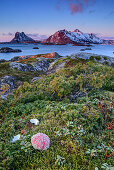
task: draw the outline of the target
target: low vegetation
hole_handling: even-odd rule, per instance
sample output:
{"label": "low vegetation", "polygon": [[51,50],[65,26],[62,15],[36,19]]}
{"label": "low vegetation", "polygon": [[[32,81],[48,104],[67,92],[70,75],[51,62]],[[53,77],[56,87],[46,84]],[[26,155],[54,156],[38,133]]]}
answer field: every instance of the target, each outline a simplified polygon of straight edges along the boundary
{"label": "low vegetation", "polygon": [[[114,118],[113,117],[114,82],[113,71],[114,71],[113,67],[101,64],[90,60],[74,59],[68,57],[67,60],[61,59],[54,64],[65,61],[66,63],[63,69],[59,69],[58,72],[47,75],[42,75],[41,79],[34,81],[31,85],[32,71],[31,73],[15,71],[10,72],[10,75],[15,75],[20,77],[21,80],[23,75],[24,76],[23,80],[24,84],[20,86],[9,95],[7,100],[0,99],[0,113],[1,129],[0,127],[1,141],[0,145],[1,151],[1,169],[58,169],[90,170],[113,169],[114,164],[113,159],[113,140],[112,131]],[[39,151],[34,149],[31,144],[31,136],[37,133],[44,133],[49,136],[51,143],[49,149],[45,151]],[[3,75],[8,74],[9,68],[7,63],[2,63],[0,66],[0,72]],[[13,135],[14,136],[18,134],[21,134],[21,139],[12,144]],[[30,119],[36,118],[41,122],[36,126],[30,123]]]}

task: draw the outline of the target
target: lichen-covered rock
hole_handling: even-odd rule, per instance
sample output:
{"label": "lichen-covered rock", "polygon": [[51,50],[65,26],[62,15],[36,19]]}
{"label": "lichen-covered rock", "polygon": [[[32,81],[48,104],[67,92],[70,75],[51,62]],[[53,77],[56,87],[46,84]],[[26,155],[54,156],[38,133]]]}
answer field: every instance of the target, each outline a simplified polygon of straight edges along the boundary
{"label": "lichen-covered rock", "polygon": [[5,85],[3,84],[8,84],[9,85],[11,90],[15,88],[15,83],[14,83],[16,78],[12,76],[5,76],[1,78],[0,81],[0,86]]}
{"label": "lichen-covered rock", "polygon": [[41,60],[34,63],[34,71],[41,71],[46,72],[48,69],[50,64],[47,60],[43,59],[45,60]]}
{"label": "lichen-covered rock", "polygon": [[[5,76],[1,78],[0,81],[0,86],[1,98],[6,99],[8,95],[15,87],[15,82],[16,78],[12,76]],[[2,88],[3,86],[7,86],[8,84],[8,87],[6,91],[2,94],[2,90],[3,92]]]}
{"label": "lichen-covered rock", "polygon": [[12,62],[9,64],[12,69],[16,69],[20,71],[26,71],[24,72],[31,71],[39,71],[46,72],[47,71],[49,66],[49,62],[48,61],[44,59],[45,60],[41,60],[33,63],[33,65],[29,65],[15,62]]}
{"label": "lichen-covered rock", "polygon": [[90,59],[98,62],[104,64],[113,65],[114,63],[114,58],[112,57],[107,56],[103,55],[100,55],[92,53],[78,52],[80,53],[78,53],[71,55],[71,59],[72,58],[78,57],[84,59]]}
{"label": "lichen-covered rock", "polygon": [[12,69],[16,69],[20,71],[26,71],[24,72],[30,71],[34,71],[34,70],[33,66],[29,66],[29,65],[15,62],[12,62],[9,64]]}

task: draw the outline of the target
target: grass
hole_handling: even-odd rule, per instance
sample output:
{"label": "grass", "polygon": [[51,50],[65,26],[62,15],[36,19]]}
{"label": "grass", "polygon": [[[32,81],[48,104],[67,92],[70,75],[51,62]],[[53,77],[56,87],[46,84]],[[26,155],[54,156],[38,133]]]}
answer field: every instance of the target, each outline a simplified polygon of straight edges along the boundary
{"label": "grass", "polygon": [[17,82],[18,81],[26,82],[25,81],[31,82],[32,78],[37,77],[37,76],[42,74],[42,73],[38,71],[34,72],[26,72],[20,71],[16,69],[11,69],[9,65],[10,62],[5,62],[7,63],[0,63],[0,78],[1,78],[7,75],[11,75],[17,78]]}
{"label": "grass", "polygon": [[[107,66],[97,63],[86,61],[79,61],[68,58],[65,67],[57,72],[49,75],[43,75],[41,80],[37,80],[32,84],[28,81],[31,77],[32,72],[27,78],[27,73],[17,73],[21,78],[22,74],[26,74],[24,80],[26,79],[27,81],[10,95],[7,100],[0,100],[0,119],[1,125],[0,132],[1,143],[0,141],[1,151],[1,161],[0,165],[1,169],[62,169],[86,170],[98,168],[100,170],[103,166],[109,169],[114,166],[112,157],[107,157],[106,153],[107,145],[110,143],[109,149],[107,153],[109,156],[112,152],[112,147],[111,143],[113,138],[111,130],[109,138],[108,124],[113,120],[113,101],[114,97],[113,86],[113,76],[112,78],[113,69],[111,66]],[[51,143],[49,149],[46,151],[39,151],[34,149],[31,144],[31,136],[39,132],[44,133],[49,136]],[[88,94],[85,96],[76,98],[72,103],[69,96],[74,93],[77,89]],[[36,118],[41,122],[36,126],[29,122],[31,118]],[[21,139],[12,144],[13,135],[14,136],[18,134],[21,134]],[[8,73],[8,62],[5,66],[6,67],[0,66],[5,69],[2,72]]]}

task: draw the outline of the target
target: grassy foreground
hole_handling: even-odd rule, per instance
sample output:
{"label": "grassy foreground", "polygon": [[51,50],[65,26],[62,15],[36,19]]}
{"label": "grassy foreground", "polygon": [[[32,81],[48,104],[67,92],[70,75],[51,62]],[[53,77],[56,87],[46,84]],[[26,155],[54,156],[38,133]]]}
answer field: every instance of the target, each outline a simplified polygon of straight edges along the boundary
{"label": "grassy foreground", "polygon": [[[5,101],[0,98],[0,119],[1,125],[0,132],[1,136],[0,149],[0,159],[1,157],[0,169],[23,169],[27,170],[32,169],[58,169],[65,170],[69,169],[80,170],[96,170],[107,169],[111,170],[114,166],[113,157],[114,150],[113,149],[112,133],[113,121],[113,110],[114,88],[113,73],[114,69],[110,66],[103,65],[92,61],[87,61],[79,59],[74,59],[68,58],[64,68],[59,70],[58,72],[47,75],[42,75],[42,78],[30,84],[30,80],[33,76],[29,77],[29,79],[25,78],[26,82],[15,90],[13,92]],[[37,133],[44,133],[49,136],[51,142],[50,147],[47,151],[39,151],[34,149],[31,144],[31,136]],[[36,118],[41,122],[36,126],[30,123],[30,118]],[[14,136],[18,134],[21,134],[21,139],[12,144],[13,135]],[[79,93],[83,95],[73,98],[72,96]],[[18,74],[28,74],[26,73],[18,72]],[[59,62],[62,62],[61,58]]]}

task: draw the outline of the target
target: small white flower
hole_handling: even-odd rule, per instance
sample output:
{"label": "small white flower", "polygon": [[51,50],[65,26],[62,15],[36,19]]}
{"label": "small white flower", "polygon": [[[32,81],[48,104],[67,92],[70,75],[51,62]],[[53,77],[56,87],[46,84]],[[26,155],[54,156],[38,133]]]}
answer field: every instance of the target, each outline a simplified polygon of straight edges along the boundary
{"label": "small white flower", "polygon": [[30,122],[36,125],[40,124],[39,123],[39,120],[35,119],[30,119]]}
{"label": "small white flower", "polygon": [[20,139],[20,134],[19,134],[15,136],[14,137],[12,141],[14,143],[18,140]]}

